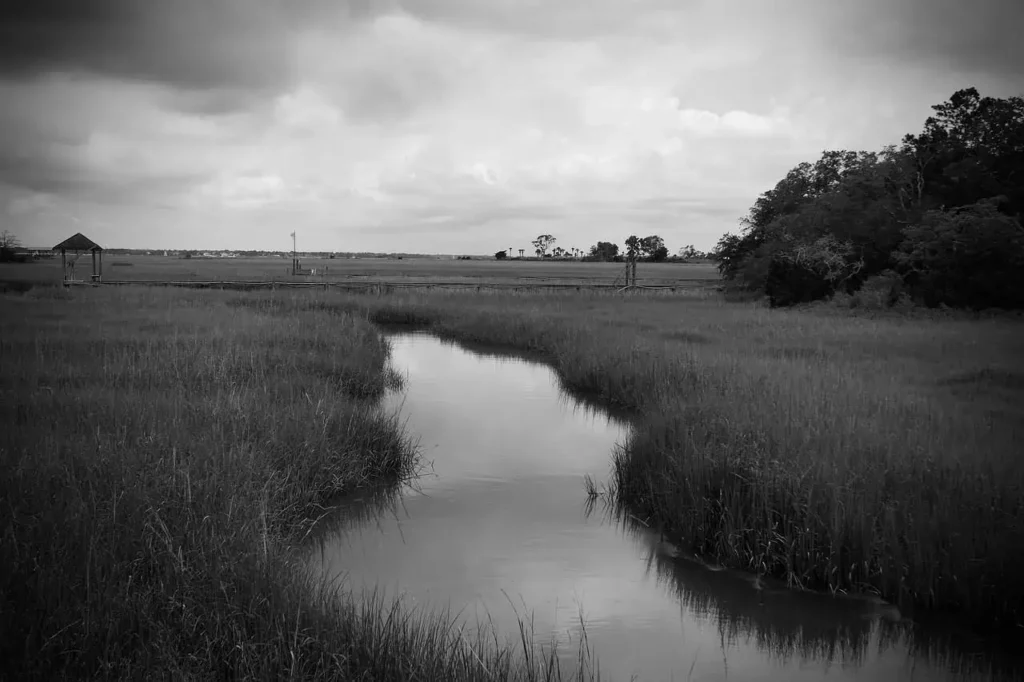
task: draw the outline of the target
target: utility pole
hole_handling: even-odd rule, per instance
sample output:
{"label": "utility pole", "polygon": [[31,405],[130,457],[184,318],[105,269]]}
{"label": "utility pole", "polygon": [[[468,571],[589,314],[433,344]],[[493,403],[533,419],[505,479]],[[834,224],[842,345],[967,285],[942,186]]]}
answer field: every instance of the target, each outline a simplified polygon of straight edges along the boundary
{"label": "utility pole", "polygon": [[293,239],[293,246],[292,269],[292,274],[293,276],[298,274],[299,264],[298,266],[297,250],[296,231],[292,231],[291,235]]}

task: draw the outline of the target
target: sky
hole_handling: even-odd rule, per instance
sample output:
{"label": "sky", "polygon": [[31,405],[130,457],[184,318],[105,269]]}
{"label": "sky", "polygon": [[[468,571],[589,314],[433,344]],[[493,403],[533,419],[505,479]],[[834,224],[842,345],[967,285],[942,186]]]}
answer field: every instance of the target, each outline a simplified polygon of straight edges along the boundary
{"label": "sky", "polygon": [[725,232],[734,231],[754,200],[800,161],[813,161],[826,149],[877,149],[921,128],[931,108],[965,86],[997,98],[1024,94],[1024,4],[1016,0],[858,0],[550,0],[176,0],[170,3],[121,0],[1,0],[0,19],[0,225],[29,246],[50,246],[77,232],[113,248],[289,249],[294,229],[301,250],[488,254],[504,248],[527,248],[539,234],[552,234],[560,247],[585,249],[600,240],[622,243],[629,234],[662,236],[672,252],[687,244],[709,250]]}

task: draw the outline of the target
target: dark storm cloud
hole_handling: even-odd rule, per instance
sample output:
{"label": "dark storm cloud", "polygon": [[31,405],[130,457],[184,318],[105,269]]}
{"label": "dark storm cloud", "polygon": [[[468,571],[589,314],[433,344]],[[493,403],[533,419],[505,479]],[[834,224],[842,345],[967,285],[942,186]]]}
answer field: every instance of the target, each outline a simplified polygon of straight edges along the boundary
{"label": "dark storm cloud", "polygon": [[52,129],[41,125],[29,126],[9,109],[0,113],[0,179],[6,184],[44,193],[63,193],[73,191],[81,173],[65,152],[79,148],[86,140],[86,136],[82,131],[73,129]]}
{"label": "dark storm cloud", "polygon": [[172,194],[181,192],[206,180],[202,174],[174,173],[157,176],[139,176],[127,169],[123,172],[98,171],[87,167],[76,161],[73,154],[63,153],[59,147],[50,143],[34,145],[32,155],[0,144],[0,178],[4,184],[24,190],[100,203],[117,204],[153,204]]}
{"label": "dark storm cloud", "polygon": [[[898,2],[887,0],[869,0],[846,5],[848,14],[829,37],[840,50],[862,56],[873,56],[934,67],[953,73],[1001,76],[1024,76],[1024,38],[1021,31],[1024,26],[1024,2],[1017,0],[905,0]],[[1024,90],[1024,78],[1019,83],[1019,89]]]}
{"label": "dark storm cloud", "polygon": [[62,194],[74,192],[78,187],[79,174],[58,159],[38,154],[27,155],[14,150],[10,150],[0,146],[0,178],[5,184],[15,187],[45,193]]}
{"label": "dark storm cloud", "polygon": [[107,202],[131,199],[148,200],[162,192],[181,189],[200,180],[199,176],[187,176],[173,170],[156,178],[134,165],[104,167],[89,163],[88,156],[91,134],[91,122],[98,114],[94,111],[88,112],[86,104],[73,98],[63,104],[60,89],[19,88],[9,85],[0,89],[0,100],[8,99],[7,106],[0,107],[0,182],[23,190]]}
{"label": "dark storm cloud", "polygon": [[0,74],[9,77],[29,77],[53,71],[94,73],[112,77],[145,80],[183,88],[203,89],[230,86],[251,89],[278,88],[290,78],[290,68],[283,31],[287,17],[279,1],[255,0],[0,0]]}
{"label": "dark storm cloud", "polygon": [[[153,202],[193,186],[203,178],[172,168],[148,172],[128,162],[124,168],[100,167],[88,162],[88,139],[97,128],[124,132],[143,145],[147,122],[155,121],[161,109],[206,116],[252,111],[268,105],[273,95],[290,87],[295,79],[290,42],[294,30],[337,15],[340,5],[324,0],[0,0],[0,99],[7,99],[0,109],[0,178],[9,185],[27,190],[100,202]],[[131,90],[136,83],[149,89]]]}

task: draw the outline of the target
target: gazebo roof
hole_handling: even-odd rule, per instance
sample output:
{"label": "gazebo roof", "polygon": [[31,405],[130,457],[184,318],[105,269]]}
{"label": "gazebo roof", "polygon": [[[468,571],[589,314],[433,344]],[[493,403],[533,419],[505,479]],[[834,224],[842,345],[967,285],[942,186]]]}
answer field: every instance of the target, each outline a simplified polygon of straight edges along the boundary
{"label": "gazebo roof", "polygon": [[79,251],[103,251],[102,247],[80,233],[76,234],[55,246],[51,250],[58,251],[62,250]]}

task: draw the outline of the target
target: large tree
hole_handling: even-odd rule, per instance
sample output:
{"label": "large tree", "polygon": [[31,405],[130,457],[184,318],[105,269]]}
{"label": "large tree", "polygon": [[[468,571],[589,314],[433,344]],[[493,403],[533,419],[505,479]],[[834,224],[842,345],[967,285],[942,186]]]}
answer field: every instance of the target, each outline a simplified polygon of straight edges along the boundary
{"label": "large tree", "polygon": [[618,244],[600,241],[590,248],[589,257],[595,260],[606,261],[612,261],[619,255],[619,248]]}
{"label": "large tree", "polygon": [[[887,146],[880,152],[826,151],[815,163],[801,163],[755,201],[737,234],[725,234],[713,252],[721,274],[733,285],[769,293],[773,301],[796,302],[829,295],[838,288],[853,292],[867,279],[878,274],[901,277],[905,286],[920,302],[966,306],[1017,305],[1015,297],[998,297],[991,292],[1000,287],[1020,290],[1015,274],[1023,247],[1016,237],[1024,212],[1024,98],[982,98],[974,88],[957,91],[948,102],[935,106],[920,135],[906,135],[900,146]],[[966,276],[981,267],[985,276]]]}
{"label": "large tree", "polygon": [[928,211],[919,223],[907,229],[899,251],[895,255],[897,266],[904,274],[904,279],[910,290],[926,303],[934,305],[942,303],[952,306],[978,308],[992,307],[1015,308],[1024,307],[1024,228],[1016,218],[1000,212],[999,207],[1005,204],[1005,198],[1001,197],[946,211]]}
{"label": "large tree", "polygon": [[668,251],[665,246],[664,241],[660,236],[652,235],[640,239],[639,249],[641,254],[644,259],[652,261],[662,261],[666,259],[668,255]]}
{"label": "large tree", "polygon": [[557,241],[555,237],[549,234],[543,234],[545,235],[540,235],[530,243],[534,246],[536,255],[540,257],[545,257],[548,251],[554,244]]}
{"label": "large tree", "polygon": [[932,107],[936,114],[927,119],[922,134],[904,136],[903,143],[905,152],[914,159],[923,194],[934,197],[929,208],[952,208],[969,205],[987,197],[1006,196],[999,210],[1020,220],[1024,211],[1024,97],[1001,99],[981,96],[974,87],[955,92],[948,102]]}
{"label": "large tree", "polygon": [[642,253],[641,246],[641,239],[635,235],[631,235],[625,240],[626,248],[626,257],[632,260],[639,258]]}

